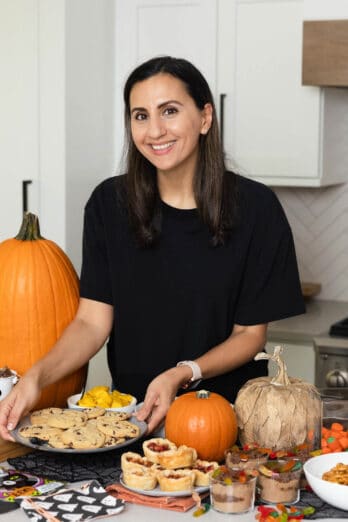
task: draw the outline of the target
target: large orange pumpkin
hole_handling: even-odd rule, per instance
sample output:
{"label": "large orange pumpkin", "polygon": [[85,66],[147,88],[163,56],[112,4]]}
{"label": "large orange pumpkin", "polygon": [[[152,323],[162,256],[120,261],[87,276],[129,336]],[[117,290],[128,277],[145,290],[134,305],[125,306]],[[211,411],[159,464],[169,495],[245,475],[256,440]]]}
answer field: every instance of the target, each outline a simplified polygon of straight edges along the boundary
{"label": "large orange pumpkin", "polygon": [[[71,262],[59,246],[52,241],[43,238],[40,234],[38,218],[34,214],[26,213],[20,231],[15,238],[5,240],[0,245],[0,366],[6,365],[21,375],[50,350],[64,329],[73,318],[77,309],[79,297],[79,286],[78,277]],[[66,400],[68,396],[80,391],[86,380],[87,365],[57,383],[45,388],[39,401],[34,407],[39,408],[49,406],[66,406]]]}
{"label": "large orange pumpkin", "polygon": [[199,458],[210,461],[214,460],[221,461],[224,457],[225,450],[233,445],[236,441],[238,432],[236,415],[231,405],[225,398],[218,394],[204,390],[187,392],[175,400],[171,405],[167,413],[165,424],[165,436],[176,444],[181,446],[182,444],[196,448]]}

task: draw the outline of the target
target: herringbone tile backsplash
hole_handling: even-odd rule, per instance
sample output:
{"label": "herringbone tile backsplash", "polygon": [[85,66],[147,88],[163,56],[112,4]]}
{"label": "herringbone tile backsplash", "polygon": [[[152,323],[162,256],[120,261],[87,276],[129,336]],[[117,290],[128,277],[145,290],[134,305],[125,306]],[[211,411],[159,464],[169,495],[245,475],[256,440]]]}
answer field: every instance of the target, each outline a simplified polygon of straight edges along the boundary
{"label": "herringbone tile backsplash", "polygon": [[323,188],[274,188],[274,191],[278,196],[286,213],[291,226],[294,238],[301,280],[305,282],[320,282],[323,288],[317,298],[331,300],[348,301],[348,183],[339,185]]}

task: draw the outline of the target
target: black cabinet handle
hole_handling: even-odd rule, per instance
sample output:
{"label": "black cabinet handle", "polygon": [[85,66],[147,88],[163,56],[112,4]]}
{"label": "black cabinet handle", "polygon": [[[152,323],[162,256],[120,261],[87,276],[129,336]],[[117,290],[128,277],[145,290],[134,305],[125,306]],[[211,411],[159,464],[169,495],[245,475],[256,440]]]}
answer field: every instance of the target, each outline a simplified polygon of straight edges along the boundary
{"label": "black cabinet handle", "polygon": [[224,149],[224,103],[226,95],[227,94],[220,94],[220,137],[222,146]]}
{"label": "black cabinet handle", "polygon": [[32,183],[32,180],[23,180],[22,183],[22,203],[23,213],[27,212],[28,210],[28,185]]}

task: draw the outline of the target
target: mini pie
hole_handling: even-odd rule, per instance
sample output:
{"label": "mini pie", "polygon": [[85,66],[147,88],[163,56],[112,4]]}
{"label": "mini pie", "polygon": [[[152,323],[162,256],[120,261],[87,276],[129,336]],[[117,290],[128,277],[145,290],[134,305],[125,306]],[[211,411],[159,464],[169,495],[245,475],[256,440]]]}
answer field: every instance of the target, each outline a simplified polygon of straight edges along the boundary
{"label": "mini pie", "polygon": [[121,457],[121,467],[123,472],[132,471],[138,469],[154,469],[158,466],[155,464],[146,457],[144,457],[137,453],[133,452],[124,452]]}
{"label": "mini pie", "polygon": [[195,472],[195,486],[209,486],[210,477],[214,470],[218,468],[219,464],[214,461],[208,461],[197,459],[194,463],[191,469]]}
{"label": "mini pie", "polygon": [[162,491],[190,491],[193,489],[195,480],[195,475],[194,471],[188,469],[184,469],[172,470],[165,469],[157,472],[157,478],[159,486]]}
{"label": "mini pie", "polygon": [[169,440],[165,438],[153,438],[143,442],[143,450],[144,454],[148,459],[154,463],[159,464],[159,456],[161,455],[162,457],[167,454],[177,450],[177,446]]}
{"label": "mini pie", "polygon": [[138,489],[146,490],[150,490],[154,489],[157,485],[157,480],[155,471],[150,469],[144,469],[136,468],[136,469],[125,471],[123,473],[123,481],[127,486]]}
{"label": "mini pie", "polygon": [[164,452],[158,455],[158,461],[159,465],[166,469],[177,469],[182,468],[191,467],[197,458],[197,453],[194,448],[182,445],[177,448],[177,449]]}

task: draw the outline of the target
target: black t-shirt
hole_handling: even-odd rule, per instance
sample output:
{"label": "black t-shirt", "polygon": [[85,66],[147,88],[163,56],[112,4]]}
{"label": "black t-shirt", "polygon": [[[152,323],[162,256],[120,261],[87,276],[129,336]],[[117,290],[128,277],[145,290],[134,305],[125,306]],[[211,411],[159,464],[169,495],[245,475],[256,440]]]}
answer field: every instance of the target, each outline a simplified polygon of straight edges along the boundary
{"label": "black t-shirt", "polygon": [[[304,307],[300,286],[292,234],[283,210],[275,195],[267,186],[237,175],[239,220],[225,246],[211,247],[209,231],[199,218],[197,210],[181,210],[161,202],[162,228],[159,242],[152,248],[139,248],[129,227],[126,206],[118,195],[125,180],[125,176],[116,176],[103,181],[94,191],[85,208],[83,255],[80,288],[80,296],[114,305],[114,324],[108,343],[108,363],[115,387],[142,399],[151,380],[161,372],[176,365],[178,361],[196,358],[229,337],[234,324],[251,325],[264,323],[303,313]],[[239,389],[248,379],[267,374],[267,363],[252,361],[235,370],[214,378],[204,380],[200,385],[223,395],[233,402]]]}

